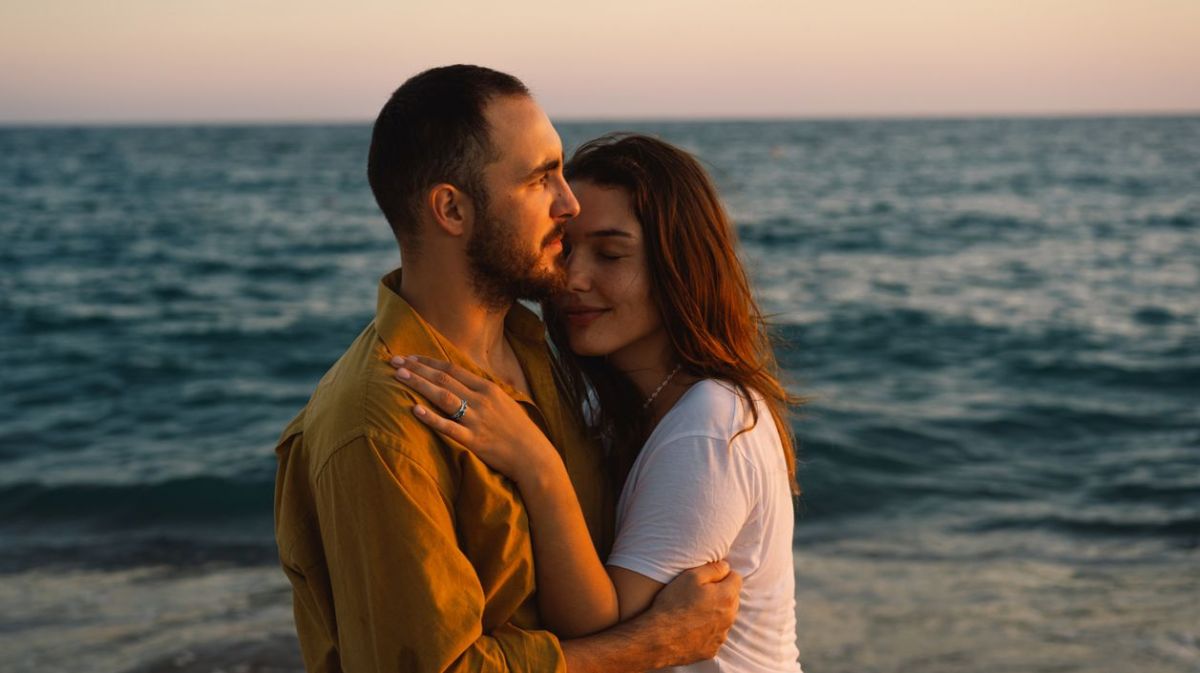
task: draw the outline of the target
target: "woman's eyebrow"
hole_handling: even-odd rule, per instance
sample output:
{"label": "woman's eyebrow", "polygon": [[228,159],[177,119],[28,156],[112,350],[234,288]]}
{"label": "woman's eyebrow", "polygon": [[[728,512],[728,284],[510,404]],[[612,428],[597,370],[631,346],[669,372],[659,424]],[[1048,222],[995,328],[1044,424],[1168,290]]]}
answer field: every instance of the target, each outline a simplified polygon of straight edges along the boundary
{"label": "woman's eyebrow", "polygon": [[590,232],[585,236],[588,238],[611,237],[618,237],[630,239],[635,238],[632,234],[624,230],[612,228],[613,229],[606,229]]}

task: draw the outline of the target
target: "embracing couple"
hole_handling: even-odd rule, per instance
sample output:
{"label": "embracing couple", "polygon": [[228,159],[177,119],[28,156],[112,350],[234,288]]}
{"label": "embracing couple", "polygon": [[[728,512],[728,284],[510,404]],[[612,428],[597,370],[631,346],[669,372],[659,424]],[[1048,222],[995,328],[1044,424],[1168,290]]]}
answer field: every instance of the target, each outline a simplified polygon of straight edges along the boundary
{"label": "embracing couple", "polygon": [[[408,80],[391,97],[375,122],[368,161],[370,186],[399,243],[403,266],[380,281],[376,317],[321,380],[306,407],[285,430],[277,448],[276,535],[282,564],[291,582],[302,654],[309,671],[641,671],[676,666],[698,671],[798,672],[792,556],[794,461],[786,414],[791,399],[780,383],[765,327],[736,254],[734,233],[709,177],[691,155],[657,139],[636,135],[607,136],[584,144],[568,161],[550,121],[519,80],[494,70],[461,65],[428,70]],[[541,302],[542,320],[517,300]]]}

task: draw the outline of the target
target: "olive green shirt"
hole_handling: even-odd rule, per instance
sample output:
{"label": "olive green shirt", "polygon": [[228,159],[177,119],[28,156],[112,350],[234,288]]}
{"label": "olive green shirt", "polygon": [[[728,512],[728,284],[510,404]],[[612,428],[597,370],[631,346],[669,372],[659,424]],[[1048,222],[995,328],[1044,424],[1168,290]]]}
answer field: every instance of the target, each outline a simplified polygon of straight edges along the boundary
{"label": "olive green shirt", "polygon": [[[417,354],[446,360],[492,379],[422,319],[399,295],[399,270],[382,279],[375,318],[324,376],[306,407],[286,428],[277,447],[278,467],[275,498],[276,536],[281,562],[293,588],[294,613],[303,656],[309,673],[399,671],[565,671],[559,640],[539,627],[529,526],[525,508],[512,482],[492,470],[457,443],[445,440],[412,416],[412,406],[423,399],[392,376],[391,356]],[[516,304],[505,321],[506,337],[521,363],[533,399],[500,382],[559,449],[575,487],[595,545],[604,558],[612,539],[612,499],[598,452],[587,442],[574,413],[561,402],[542,322],[527,308]]]}

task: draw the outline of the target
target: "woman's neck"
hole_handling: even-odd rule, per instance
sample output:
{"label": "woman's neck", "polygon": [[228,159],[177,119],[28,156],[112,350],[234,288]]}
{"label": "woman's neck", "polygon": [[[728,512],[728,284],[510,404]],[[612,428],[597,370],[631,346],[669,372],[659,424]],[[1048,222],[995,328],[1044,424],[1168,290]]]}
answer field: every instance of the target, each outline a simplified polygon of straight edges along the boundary
{"label": "woman's neck", "polygon": [[676,359],[665,330],[659,330],[608,355],[607,360],[614,369],[629,380],[638,391],[644,402],[668,375],[676,364]]}
{"label": "woman's neck", "polygon": [[671,346],[666,330],[661,330],[608,356],[609,363],[631,382],[640,395],[640,403],[646,405],[645,409],[650,419],[650,428],[654,427],[682,396],[698,379],[682,371],[679,359]]}

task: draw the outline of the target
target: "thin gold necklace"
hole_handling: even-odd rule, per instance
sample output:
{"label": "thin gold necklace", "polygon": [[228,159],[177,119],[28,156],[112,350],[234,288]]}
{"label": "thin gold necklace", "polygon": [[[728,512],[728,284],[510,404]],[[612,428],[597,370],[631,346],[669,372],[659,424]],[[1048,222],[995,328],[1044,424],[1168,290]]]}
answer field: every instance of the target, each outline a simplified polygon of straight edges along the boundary
{"label": "thin gold necklace", "polygon": [[677,364],[676,366],[659,385],[648,398],[643,405],[643,410],[649,409],[649,407],[659,394],[678,372],[681,368],[681,364]]}

